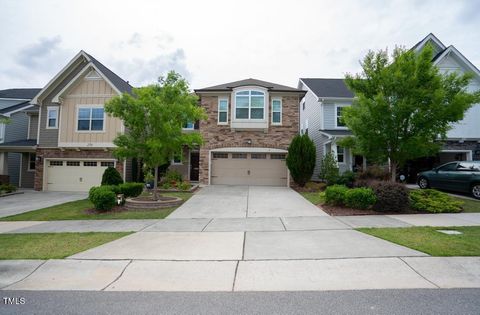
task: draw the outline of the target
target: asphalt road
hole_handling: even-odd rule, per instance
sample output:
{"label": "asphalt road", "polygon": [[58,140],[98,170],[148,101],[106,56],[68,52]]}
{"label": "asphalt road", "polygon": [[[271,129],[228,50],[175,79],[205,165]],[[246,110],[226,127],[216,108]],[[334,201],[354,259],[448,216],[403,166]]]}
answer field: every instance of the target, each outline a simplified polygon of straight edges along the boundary
{"label": "asphalt road", "polygon": [[[128,292],[44,291],[1,291],[0,314],[165,314],[328,314],[480,314],[480,289],[415,289],[413,290],[374,290],[352,291],[296,292],[203,293]],[[5,297],[25,299],[25,303],[18,305],[5,305]]]}

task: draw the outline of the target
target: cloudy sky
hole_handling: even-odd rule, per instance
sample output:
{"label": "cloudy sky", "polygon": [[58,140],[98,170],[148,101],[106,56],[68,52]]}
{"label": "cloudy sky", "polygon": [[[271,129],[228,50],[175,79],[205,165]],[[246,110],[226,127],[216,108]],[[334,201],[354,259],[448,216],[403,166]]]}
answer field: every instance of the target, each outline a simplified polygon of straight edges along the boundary
{"label": "cloudy sky", "polygon": [[0,0],[0,61],[0,89],[16,87],[42,87],[81,49],[91,54],[123,78],[138,86],[156,81],[157,77],[172,69],[184,75],[194,89],[251,77],[292,86],[296,85],[299,77],[342,77],[346,72],[354,73],[359,71],[359,61],[369,49],[393,48],[397,45],[410,47],[432,31],[447,46],[453,44],[479,68],[480,64],[480,1],[425,0],[407,1],[368,0],[362,1],[280,0],[202,1],[94,0],[68,1],[44,0],[40,1]]}

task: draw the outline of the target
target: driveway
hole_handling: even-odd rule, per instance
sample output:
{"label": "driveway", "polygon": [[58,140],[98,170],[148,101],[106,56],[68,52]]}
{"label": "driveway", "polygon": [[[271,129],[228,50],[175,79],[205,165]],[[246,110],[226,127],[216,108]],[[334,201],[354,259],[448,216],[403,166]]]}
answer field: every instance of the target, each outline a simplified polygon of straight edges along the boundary
{"label": "driveway", "polygon": [[256,186],[234,186],[214,185],[205,187],[169,216],[168,219],[175,218],[233,218],[286,217],[327,216],[327,214],[317,207],[313,205],[299,194],[290,188],[282,187]]}
{"label": "driveway", "polygon": [[22,213],[47,207],[53,206],[55,205],[87,198],[87,193],[83,192],[40,192],[32,190],[22,190],[24,194],[18,194],[0,198],[0,217],[4,217]]}

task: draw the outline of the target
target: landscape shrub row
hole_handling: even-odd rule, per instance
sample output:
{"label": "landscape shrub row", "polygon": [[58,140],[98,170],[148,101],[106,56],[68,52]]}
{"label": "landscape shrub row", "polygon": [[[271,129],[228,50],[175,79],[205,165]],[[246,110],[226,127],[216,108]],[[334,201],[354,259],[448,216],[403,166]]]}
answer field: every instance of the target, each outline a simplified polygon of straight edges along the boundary
{"label": "landscape shrub row", "polygon": [[92,187],[89,192],[89,199],[94,205],[96,210],[102,211],[106,211],[110,210],[115,206],[118,194],[123,194],[125,198],[135,197],[139,196],[142,192],[144,187],[144,183],[127,182],[129,183],[123,183],[119,185],[108,185]]}

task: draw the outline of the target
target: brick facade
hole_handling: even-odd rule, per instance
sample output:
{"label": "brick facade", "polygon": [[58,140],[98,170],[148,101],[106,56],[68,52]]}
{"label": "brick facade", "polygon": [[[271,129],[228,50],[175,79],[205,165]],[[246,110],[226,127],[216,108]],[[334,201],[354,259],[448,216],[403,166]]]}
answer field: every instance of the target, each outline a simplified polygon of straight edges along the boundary
{"label": "brick facade", "polygon": [[[90,159],[94,158],[103,159],[115,159],[113,156],[111,151],[97,150],[88,150],[84,149],[80,151],[72,150],[48,149],[38,148],[36,152],[37,159],[36,163],[35,172],[35,176],[34,189],[39,191],[43,190],[44,164],[44,159],[59,158],[69,158],[82,160],[83,159]],[[123,177],[123,162],[119,160],[116,164],[116,168]]]}
{"label": "brick facade", "polygon": [[[200,149],[200,183],[204,184],[208,184],[209,170],[209,154],[210,150],[224,147],[249,147],[274,148],[287,150],[290,143],[294,136],[298,134],[299,126],[299,95],[295,93],[281,95],[274,95],[275,98],[282,97],[282,126],[271,126],[271,96],[267,103],[268,105],[267,118],[269,122],[269,126],[268,130],[258,130],[246,131],[232,130],[230,125],[218,125],[218,96],[206,95],[201,95],[201,106],[207,111],[208,119],[200,122],[200,131],[205,143]],[[230,122],[230,114],[232,110],[232,103],[230,100],[229,105],[229,124]]]}

